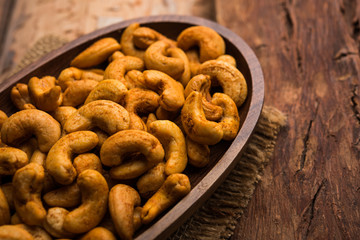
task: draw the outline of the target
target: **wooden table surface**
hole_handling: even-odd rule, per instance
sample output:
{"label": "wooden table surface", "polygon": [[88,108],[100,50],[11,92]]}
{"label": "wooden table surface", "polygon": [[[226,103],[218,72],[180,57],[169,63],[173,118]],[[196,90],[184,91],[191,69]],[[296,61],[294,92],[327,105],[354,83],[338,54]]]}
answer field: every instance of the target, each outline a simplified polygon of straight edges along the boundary
{"label": "wooden table surface", "polygon": [[275,106],[288,115],[288,127],[280,133],[273,159],[266,168],[261,182],[257,187],[247,210],[239,221],[237,229],[232,239],[358,239],[360,235],[360,104],[359,92],[360,62],[359,54],[360,40],[360,1],[352,0],[229,0],[225,1],[217,0],[107,0],[76,1],[72,0],[0,0],[0,77],[5,78],[10,70],[22,57],[27,49],[38,39],[47,34],[56,34],[71,40],[113,22],[142,16],[162,14],[180,14],[200,16],[216,21],[238,34],[252,47],[259,59],[263,69],[265,80],[265,104]]}

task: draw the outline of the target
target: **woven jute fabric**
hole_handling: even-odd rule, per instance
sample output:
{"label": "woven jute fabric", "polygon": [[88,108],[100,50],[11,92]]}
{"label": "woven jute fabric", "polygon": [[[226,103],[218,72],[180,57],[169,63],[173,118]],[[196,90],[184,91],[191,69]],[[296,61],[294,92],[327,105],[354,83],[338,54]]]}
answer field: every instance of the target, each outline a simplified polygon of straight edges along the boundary
{"label": "woven jute fabric", "polygon": [[[245,147],[245,150],[239,162],[224,181],[202,207],[197,210],[194,215],[185,222],[169,239],[175,240],[182,239],[199,239],[203,240],[212,239],[228,239],[233,235],[236,225],[247,206],[252,196],[256,186],[260,179],[266,165],[271,159],[274,149],[278,133],[282,127],[286,125],[286,116],[276,108],[264,105],[260,118],[251,138]],[[18,71],[47,53],[60,47],[66,43],[66,40],[56,36],[49,35],[44,37],[37,41],[33,47],[29,49],[20,63],[14,70],[14,73]]]}

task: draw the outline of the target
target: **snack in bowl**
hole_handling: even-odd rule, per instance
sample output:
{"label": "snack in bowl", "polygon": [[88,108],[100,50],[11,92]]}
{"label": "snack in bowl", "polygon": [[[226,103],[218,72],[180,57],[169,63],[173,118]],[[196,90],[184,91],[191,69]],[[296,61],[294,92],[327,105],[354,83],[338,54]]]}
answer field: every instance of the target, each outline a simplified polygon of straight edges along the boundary
{"label": "snack in bowl", "polygon": [[[31,224],[27,219],[36,219],[35,224],[43,228],[53,237],[81,237],[99,232],[102,221],[110,214],[116,228],[110,227],[103,233],[125,239],[131,239],[141,235],[192,190],[197,184],[194,171],[201,171],[217,164],[211,157],[212,145],[219,146],[224,141],[231,141],[236,137],[241,125],[238,109],[242,106],[248,94],[247,82],[236,66],[235,58],[225,54],[225,42],[220,34],[205,26],[183,28],[175,42],[176,36],[169,37],[164,33],[137,23],[132,23],[116,38],[104,36],[90,43],[73,57],[52,79],[51,74],[31,76],[38,81],[50,80],[49,87],[31,90],[23,82],[22,89],[28,88],[29,93],[17,94],[12,97],[14,104],[20,111],[5,119],[1,131],[6,147],[19,147],[29,142],[34,134],[39,143],[30,154],[29,160],[37,150],[47,156],[43,166],[48,177],[43,177],[40,186],[46,185],[51,178],[56,181],[50,188],[36,189],[36,204],[44,203],[45,216],[26,216],[28,211],[23,211],[18,214],[20,221]],[[23,119],[18,117],[21,130],[15,140],[8,140],[9,126],[16,126],[13,119],[24,112],[28,114]],[[197,72],[191,71],[187,51],[194,51],[200,60]],[[41,166],[41,160],[37,163],[24,164],[15,168],[15,175],[34,164]],[[91,154],[93,160],[82,162],[75,159],[84,157]],[[68,203],[55,198],[66,195],[72,200]],[[57,95],[46,94],[53,89],[62,91]],[[47,103],[43,98],[47,95],[52,96]],[[44,135],[49,138],[44,148]],[[31,108],[26,106],[31,106],[42,109],[21,110]],[[123,196],[122,191],[131,193]]]}

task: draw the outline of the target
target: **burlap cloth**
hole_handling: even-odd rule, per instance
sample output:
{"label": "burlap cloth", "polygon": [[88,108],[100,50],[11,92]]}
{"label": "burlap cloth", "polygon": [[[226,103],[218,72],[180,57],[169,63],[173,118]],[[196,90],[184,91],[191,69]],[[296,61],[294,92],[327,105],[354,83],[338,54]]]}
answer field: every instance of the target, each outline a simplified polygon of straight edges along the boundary
{"label": "burlap cloth", "polygon": [[[203,240],[210,239],[227,239],[231,237],[240,218],[248,203],[252,196],[256,186],[260,179],[264,168],[271,158],[274,149],[277,136],[280,128],[286,124],[286,116],[276,108],[265,105],[253,135],[247,144],[244,153],[239,162],[223,183],[198,211],[179,228],[169,239],[199,239]],[[56,36],[45,36],[36,42],[32,48],[27,52],[22,60],[13,72],[17,72],[24,67],[49,52],[67,43],[66,40]]]}

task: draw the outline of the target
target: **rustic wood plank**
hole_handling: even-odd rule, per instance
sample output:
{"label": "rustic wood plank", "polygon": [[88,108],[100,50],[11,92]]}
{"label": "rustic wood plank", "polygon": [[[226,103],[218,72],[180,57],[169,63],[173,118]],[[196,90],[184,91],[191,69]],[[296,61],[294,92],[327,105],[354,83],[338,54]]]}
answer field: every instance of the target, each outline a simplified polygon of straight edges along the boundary
{"label": "rustic wood plank", "polygon": [[359,88],[360,71],[359,44],[359,1],[313,1],[309,0],[299,1],[290,0],[280,1],[268,1],[264,0],[254,1],[238,0],[224,1],[216,0],[218,21],[243,37],[255,51],[261,63],[264,73],[266,94],[265,103],[276,106],[288,115],[289,125],[279,138],[273,161],[265,171],[262,182],[258,186],[246,212],[240,221],[234,239],[357,239],[360,233],[359,187],[360,183],[359,166],[360,147]]}

